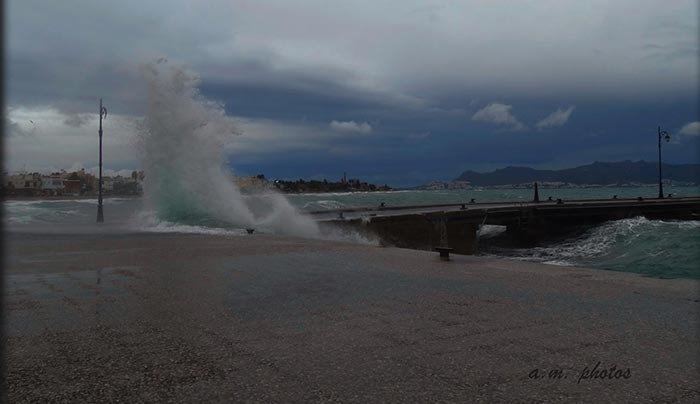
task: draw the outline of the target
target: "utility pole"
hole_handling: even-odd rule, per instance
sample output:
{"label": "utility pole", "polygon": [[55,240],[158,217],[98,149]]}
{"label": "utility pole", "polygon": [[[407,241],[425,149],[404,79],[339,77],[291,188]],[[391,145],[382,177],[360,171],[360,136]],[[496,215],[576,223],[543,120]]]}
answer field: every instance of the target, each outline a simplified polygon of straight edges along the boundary
{"label": "utility pole", "polygon": [[659,177],[659,191],[658,198],[661,199],[663,198],[662,179],[661,156],[661,143],[662,135],[665,135],[664,138],[668,143],[670,140],[670,135],[665,131],[661,131],[660,127],[657,128],[658,138],[658,153],[659,161],[658,159]]}
{"label": "utility pole", "polygon": [[538,189],[538,183],[536,182],[534,182],[534,199],[533,201],[538,203],[540,202],[539,198]]}
{"label": "utility pole", "polygon": [[104,223],[103,209],[102,188],[102,137],[103,133],[102,124],[103,117],[106,118],[107,110],[103,107],[102,102],[102,98],[100,98],[99,127],[99,170],[98,193],[98,204],[97,219],[97,223]]}

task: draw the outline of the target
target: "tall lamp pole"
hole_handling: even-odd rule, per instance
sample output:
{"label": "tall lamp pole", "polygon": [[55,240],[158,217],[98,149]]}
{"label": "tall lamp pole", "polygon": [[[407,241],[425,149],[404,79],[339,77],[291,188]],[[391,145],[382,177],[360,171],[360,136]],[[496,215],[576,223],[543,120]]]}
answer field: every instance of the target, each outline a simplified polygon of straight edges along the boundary
{"label": "tall lamp pole", "polygon": [[107,110],[103,107],[102,103],[102,99],[100,98],[99,132],[99,170],[98,193],[98,204],[97,219],[97,223],[104,223],[103,209],[102,188],[102,134],[103,136],[102,122],[103,118],[106,118]]}
{"label": "tall lamp pole", "polygon": [[659,161],[658,165],[659,171],[659,191],[658,198],[663,199],[662,177],[661,158],[661,146],[662,134],[667,143],[670,141],[670,136],[667,131],[662,131],[659,126],[657,130],[658,136],[658,147]]}

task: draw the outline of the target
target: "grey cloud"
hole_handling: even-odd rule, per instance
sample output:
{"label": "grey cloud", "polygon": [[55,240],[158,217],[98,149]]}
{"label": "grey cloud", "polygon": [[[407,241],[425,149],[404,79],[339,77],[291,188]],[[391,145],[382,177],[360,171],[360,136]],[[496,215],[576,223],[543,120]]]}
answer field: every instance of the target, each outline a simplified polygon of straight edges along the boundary
{"label": "grey cloud", "polygon": [[[633,0],[622,0],[602,7],[582,6],[592,17],[579,19],[576,4],[554,9],[547,4],[509,4],[511,19],[503,24],[499,6],[487,1],[441,2],[417,7],[439,16],[440,25],[427,18],[413,4],[368,1],[349,2],[330,9],[322,1],[284,2],[211,1],[193,8],[189,1],[125,1],[99,4],[85,0],[69,2],[13,2],[9,8],[9,43],[10,101],[22,99],[36,103],[36,99],[111,96],[128,86],[129,75],[117,68],[166,55],[172,60],[190,62],[205,80],[309,86],[303,90],[324,92],[323,82],[406,108],[424,108],[433,96],[426,97],[423,89],[460,90],[475,89],[487,96],[489,92],[564,94],[569,92],[619,94],[676,90],[688,92],[697,82],[697,43],[695,35],[698,25],[688,7],[667,8],[662,4],[639,7]],[[654,68],[656,60],[643,60],[651,49],[644,44],[651,44],[679,57],[661,69]],[[320,78],[320,83],[293,80],[300,74]],[[547,15],[549,24],[532,25],[533,16]],[[131,107],[127,94],[118,94],[125,109]],[[648,24],[657,16],[663,20],[662,27]],[[34,65],[28,72],[21,65]],[[632,6],[637,11],[631,16],[628,11]]]}
{"label": "grey cloud", "polygon": [[237,164],[242,164],[264,160],[274,156],[285,158],[295,153],[313,153],[314,155],[323,154],[333,150],[337,153],[340,149],[347,149],[351,147],[358,150],[365,149],[365,145],[342,141],[348,137],[336,134],[327,126],[321,126],[299,122],[279,121],[267,119],[254,119],[239,117],[235,120],[242,132],[241,136],[234,139],[226,145],[227,151],[231,153],[231,161]]}
{"label": "grey cloud", "polygon": [[559,108],[538,122],[535,126],[539,129],[542,129],[563,126],[567,122],[575,108],[576,107],[572,106],[567,109],[563,110]]}
{"label": "grey cloud", "polygon": [[693,121],[695,122],[690,122],[684,125],[679,132],[679,133],[683,135],[694,136],[700,136],[700,121]]}
{"label": "grey cloud", "polygon": [[408,139],[415,140],[420,140],[425,139],[431,136],[431,133],[426,131],[427,132],[413,133],[409,134],[407,137]]}
{"label": "grey cloud", "polygon": [[513,130],[520,130],[526,128],[511,112],[513,106],[495,102],[494,102],[481,109],[474,114],[471,119],[474,121],[478,121],[492,123],[501,126],[506,126]]}
{"label": "grey cloud", "polygon": [[31,135],[33,131],[27,129],[23,127],[18,123],[6,117],[7,121],[6,123],[7,129],[7,133],[9,137],[22,137]]}
{"label": "grey cloud", "polygon": [[[66,125],[77,128],[82,126],[88,123],[97,115],[96,112],[99,108],[97,101],[89,102],[81,102],[78,100],[72,100],[68,99],[66,100],[56,100],[50,105],[54,108],[61,114],[65,116],[64,123]],[[87,113],[84,111],[86,107],[92,107],[93,113]]]}
{"label": "grey cloud", "polygon": [[[90,112],[97,109],[94,105],[101,95],[116,113],[139,113],[143,107],[137,103],[142,97],[142,87],[136,67],[142,63],[151,61],[164,54],[175,60],[183,61],[207,59],[205,48],[230,39],[230,7],[225,1],[209,2],[203,7],[191,7],[187,1],[159,2],[142,2],[130,0],[102,3],[85,0],[77,0],[66,3],[39,0],[31,2],[13,1],[7,12],[7,71],[8,75],[7,100],[10,105],[39,106],[50,106],[61,109],[57,104],[66,101],[80,105],[68,114]],[[80,123],[72,117],[70,123]]]}
{"label": "grey cloud", "polygon": [[143,111],[143,99],[144,89],[138,73],[136,63],[130,64],[87,61],[77,60],[73,63],[45,63],[29,54],[18,54],[9,65],[8,70],[7,102],[12,106],[39,107],[51,107],[62,113],[70,123],[80,123],[80,117],[71,117],[72,115],[89,114],[97,114],[99,99],[102,96],[110,112],[135,114]]}
{"label": "grey cloud", "polygon": [[353,120],[349,121],[339,121],[333,120],[329,125],[333,130],[343,132],[350,132],[363,134],[367,134],[371,133],[373,129],[371,125],[367,122],[358,123]]}
{"label": "grey cloud", "polygon": [[[207,2],[172,0],[101,2],[78,0],[69,2],[12,0],[7,8],[7,104],[62,112],[51,116],[56,131],[43,122],[37,129],[37,137],[67,136],[89,130],[93,141],[95,130],[82,123],[81,113],[96,118],[98,97],[103,97],[111,115],[142,116],[144,91],[137,65],[165,56],[173,63],[185,63],[201,75],[203,95],[225,102],[230,113],[258,119],[269,118],[277,121],[255,141],[242,135],[240,145],[256,153],[265,153],[273,139],[288,149],[313,149],[321,142],[384,141],[386,136],[345,136],[328,128],[329,121],[348,122],[359,117],[371,122],[382,121],[381,130],[396,134],[432,132],[446,147],[445,134],[462,132],[469,117],[508,129],[525,128],[508,104],[494,103],[490,110],[474,113],[473,105],[484,106],[488,100],[512,100],[521,119],[533,122],[550,112],[541,107],[566,102],[576,103],[588,115],[591,105],[625,106],[624,98],[639,104],[674,97],[685,106],[688,98],[697,99],[697,13],[690,1],[670,8],[665,2],[639,2],[635,0],[572,2],[553,8],[549,2],[509,3],[506,21],[501,3],[483,0],[431,1],[427,9],[416,10],[416,2],[364,0],[338,3],[329,8],[324,0],[283,1],[212,0]],[[78,148],[82,143],[43,142],[42,147],[15,139],[8,146],[12,160],[59,158],[46,145]],[[306,115],[314,136],[306,136],[307,130],[289,123]],[[17,118],[15,130],[29,130],[24,118]],[[71,153],[61,158],[76,159]],[[61,106],[68,99],[71,108]]]}
{"label": "grey cloud", "polygon": [[68,115],[64,121],[65,124],[69,126],[76,127],[80,127],[88,123],[91,119],[91,117],[87,114],[70,114],[72,115]]}
{"label": "grey cloud", "polygon": [[424,110],[433,107],[433,101],[428,98],[380,85],[371,85],[366,82],[361,71],[357,71],[344,66],[325,66],[321,69],[312,65],[302,65],[286,64],[272,56],[260,56],[258,51],[254,54],[242,55],[236,60],[229,61],[224,72],[212,63],[197,69],[204,79],[204,86],[208,89],[214,87],[255,88],[263,92],[273,90],[337,100],[345,100],[351,103],[369,104],[377,107],[409,110]]}
{"label": "grey cloud", "polygon": [[[11,151],[6,155],[6,168],[17,169],[25,165],[46,169],[53,167],[66,167],[75,162],[82,162],[86,164],[95,165],[98,159],[97,147],[98,141],[97,128],[84,125],[76,128],[65,124],[65,116],[55,109],[17,109],[9,111],[8,122],[16,124],[9,127],[19,129],[18,135],[6,138],[6,148]],[[110,115],[104,138],[105,161],[106,167],[136,167],[134,150],[130,142],[133,133],[128,130],[128,118],[117,115]]]}

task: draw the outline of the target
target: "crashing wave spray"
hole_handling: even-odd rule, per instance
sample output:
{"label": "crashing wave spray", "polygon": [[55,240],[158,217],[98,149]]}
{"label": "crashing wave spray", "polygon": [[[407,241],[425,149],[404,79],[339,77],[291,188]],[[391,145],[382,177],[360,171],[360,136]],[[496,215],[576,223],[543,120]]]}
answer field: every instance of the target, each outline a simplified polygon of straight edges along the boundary
{"label": "crashing wave spray", "polygon": [[266,207],[262,211],[251,206],[254,200],[243,196],[232,180],[232,174],[226,166],[225,143],[237,132],[232,119],[226,116],[223,105],[206,99],[198,92],[199,76],[180,67],[168,66],[160,62],[143,66],[142,72],[147,84],[147,110],[136,141],[145,173],[144,186],[144,198],[146,206],[159,220],[189,224],[220,222],[239,228],[254,227],[263,231],[317,238],[320,232],[314,220],[299,214],[282,195],[269,191],[257,199],[264,199]]}

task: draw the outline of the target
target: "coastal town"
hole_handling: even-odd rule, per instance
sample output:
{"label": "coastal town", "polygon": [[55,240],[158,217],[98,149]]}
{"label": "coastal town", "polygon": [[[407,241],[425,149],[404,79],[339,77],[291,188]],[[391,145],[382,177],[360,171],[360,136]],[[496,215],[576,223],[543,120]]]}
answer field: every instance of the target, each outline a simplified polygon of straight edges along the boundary
{"label": "coastal town", "polygon": [[[3,173],[2,190],[3,196],[8,198],[45,197],[93,197],[98,195],[99,189],[99,180],[97,176],[83,169],[69,172],[64,170],[48,174],[32,172]],[[232,176],[231,181],[244,192],[253,191],[261,189],[276,189],[283,193],[360,192],[385,191],[392,190],[387,184],[379,186],[353,178],[349,179],[345,175],[337,182],[322,180],[269,180],[262,174],[252,176]],[[132,171],[130,175],[102,176],[102,191],[104,196],[135,196],[143,194],[144,171]]]}
{"label": "coastal town", "polygon": [[[98,177],[84,169],[74,171],[62,170],[48,174],[32,172],[3,173],[2,192],[5,198],[58,197],[93,197],[98,195]],[[255,192],[262,189],[273,189],[286,194],[307,193],[358,192],[390,191],[395,189],[385,184],[377,185],[355,178],[350,178],[344,173],[342,177],[336,181],[330,181],[326,179],[268,179],[265,175],[241,176],[231,175],[230,180],[243,192]],[[480,180],[472,181],[463,179],[447,180],[434,180],[419,186],[402,189],[419,190],[459,190],[482,189],[530,189],[536,181],[541,188],[588,188],[657,186],[652,180],[629,177],[601,183],[574,182],[565,180],[543,180],[539,178],[531,178],[526,181],[521,178],[511,177],[500,180],[504,183],[486,183]],[[135,171],[125,175],[103,176],[102,190],[104,196],[137,196],[143,193],[144,170]],[[698,186],[697,167],[690,167],[696,170],[686,175],[680,175],[663,179],[664,184],[671,186]],[[668,164],[668,172],[677,167]]]}
{"label": "coastal town", "polygon": [[[70,172],[62,170],[48,174],[21,172],[10,174],[3,172],[2,191],[5,197],[51,197],[74,196],[96,196],[98,192],[98,177],[83,169]],[[130,176],[102,176],[102,187],[103,195],[108,196],[120,195],[118,196],[138,195],[143,192],[144,171],[132,171]]]}

